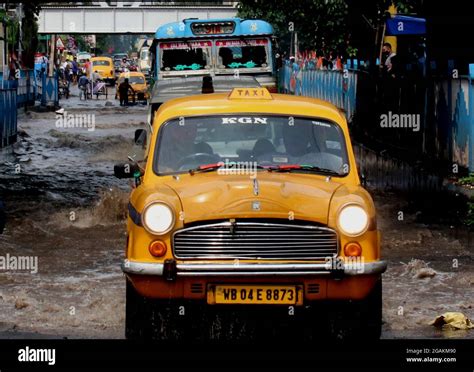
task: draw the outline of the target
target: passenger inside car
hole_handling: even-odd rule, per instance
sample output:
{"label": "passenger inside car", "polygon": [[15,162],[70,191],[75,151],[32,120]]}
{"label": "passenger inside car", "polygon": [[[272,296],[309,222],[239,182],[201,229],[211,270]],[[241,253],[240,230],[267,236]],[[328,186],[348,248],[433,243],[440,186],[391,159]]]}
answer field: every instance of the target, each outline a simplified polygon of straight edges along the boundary
{"label": "passenger inside car", "polygon": [[163,172],[172,172],[180,168],[186,164],[186,159],[200,154],[200,158],[207,158],[203,154],[207,154],[209,158],[215,157],[211,146],[205,142],[201,142],[195,143],[198,127],[195,125],[175,125],[175,123],[169,123],[164,131],[166,134],[166,139],[162,141],[161,145],[162,149],[159,156],[160,160],[160,164],[163,168]]}

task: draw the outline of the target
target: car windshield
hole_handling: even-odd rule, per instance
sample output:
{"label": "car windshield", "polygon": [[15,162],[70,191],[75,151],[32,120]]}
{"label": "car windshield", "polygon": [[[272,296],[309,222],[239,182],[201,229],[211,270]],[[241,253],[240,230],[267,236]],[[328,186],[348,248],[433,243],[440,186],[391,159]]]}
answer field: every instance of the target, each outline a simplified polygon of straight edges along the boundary
{"label": "car windshield", "polygon": [[161,71],[172,71],[199,70],[209,68],[210,62],[211,42],[203,41],[198,42],[160,43],[161,63]]}
{"label": "car windshield", "polygon": [[262,113],[261,115],[242,115],[181,118],[167,122],[161,127],[154,157],[154,171],[158,174],[165,174],[185,172],[200,166],[221,162],[228,163],[251,162],[257,166],[268,167],[278,167],[292,165],[304,165],[306,170],[311,169],[316,172],[318,167],[342,176],[349,171],[346,147],[343,133],[339,126],[331,122],[319,119],[288,117],[290,116],[271,116]]}
{"label": "car windshield", "polygon": [[216,45],[218,49],[218,68],[232,69],[243,68],[268,67],[268,54],[267,50],[268,42],[266,39],[243,39],[241,40],[231,40],[217,41]]}
{"label": "car windshield", "polygon": [[[141,76],[131,76],[127,77],[129,81],[129,84],[144,84],[145,82],[144,78]],[[123,82],[124,80],[124,78],[122,76],[119,80],[119,84]]]}
{"label": "car windshield", "polygon": [[107,60],[95,60],[97,61],[93,61],[93,66],[110,66],[110,62]]}

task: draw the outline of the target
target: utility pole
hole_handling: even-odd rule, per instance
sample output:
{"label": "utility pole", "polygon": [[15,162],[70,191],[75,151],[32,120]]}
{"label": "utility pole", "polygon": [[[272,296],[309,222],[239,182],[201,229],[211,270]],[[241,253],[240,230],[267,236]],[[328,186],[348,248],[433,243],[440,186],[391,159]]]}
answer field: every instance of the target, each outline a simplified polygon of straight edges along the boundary
{"label": "utility pole", "polygon": [[18,50],[18,62],[22,61],[22,27],[23,9],[23,5],[22,3],[18,3],[17,8],[17,15],[19,22],[19,31]]}
{"label": "utility pole", "polygon": [[54,34],[51,35],[50,45],[50,49],[49,66],[48,76],[51,77],[53,76],[54,72],[54,67],[56,63],[55,57],[56,39],[56,35]]}
{"label": "utility pole", "polygon": [[7,13],[7,6],[5,3],[0,5],[0,10],[2,17],[2,21],[0,27],[0,57],[1,69],[3,74],[2,85],[4,82],[7,78],[8,74],[8,58],[7,31],[6,20],[8,16]]}

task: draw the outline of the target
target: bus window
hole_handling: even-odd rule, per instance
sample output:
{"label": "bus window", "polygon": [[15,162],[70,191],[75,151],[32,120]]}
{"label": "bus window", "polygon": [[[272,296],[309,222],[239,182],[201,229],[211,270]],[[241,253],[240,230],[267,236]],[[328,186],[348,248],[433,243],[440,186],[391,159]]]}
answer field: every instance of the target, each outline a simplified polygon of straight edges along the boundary
{"label": "bus window", "polygon": [[160,43],[161,55],[161,71],[173,71],[194,70],[209,69],[210,67],[211,42],[190,42],[184,43],[180,42],[172,43]]}
{"label": "bus window", "polygon": [[263,67],[268,67],[269,63],[268,60],[268,41],[265,39],[250,39],[246,40],[229,40],[217,41],[216,45],[218,48],[218,69],[224,69],[248,68]]}
{"label": "bus window", "polygon": [[142,49],[140,55],[140,59],[143,60],[148,60],[150,56],[149,49]]}

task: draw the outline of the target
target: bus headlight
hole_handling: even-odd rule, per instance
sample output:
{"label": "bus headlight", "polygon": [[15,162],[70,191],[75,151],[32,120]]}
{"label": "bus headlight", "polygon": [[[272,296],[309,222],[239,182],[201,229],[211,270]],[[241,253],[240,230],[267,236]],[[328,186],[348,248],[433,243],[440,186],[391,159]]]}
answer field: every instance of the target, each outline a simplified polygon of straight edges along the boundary
{"label": "bus headlight", "polygon": [[156,202],[146,206],[142,215],[142,223],[145,229],[149,232],[156,235],[162,235],[170,231],[174,225],[175,219],[175,215],[172,209],[167,205],[161,202]]}
{"label": "bus headlight", "polygon": [[361,235],[367,230],[369,223],[369,218],[367,213],[360,205],[351,204],[346,206],[340,211],[337,222],[340,229],[344,234],[352,237]]}

